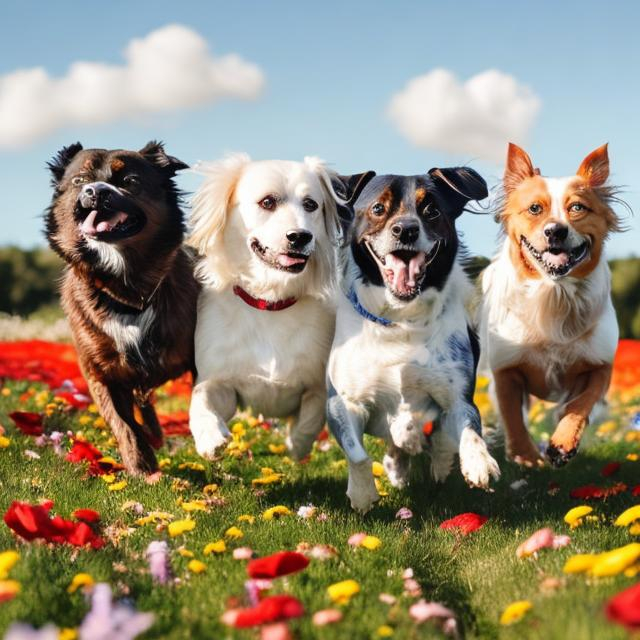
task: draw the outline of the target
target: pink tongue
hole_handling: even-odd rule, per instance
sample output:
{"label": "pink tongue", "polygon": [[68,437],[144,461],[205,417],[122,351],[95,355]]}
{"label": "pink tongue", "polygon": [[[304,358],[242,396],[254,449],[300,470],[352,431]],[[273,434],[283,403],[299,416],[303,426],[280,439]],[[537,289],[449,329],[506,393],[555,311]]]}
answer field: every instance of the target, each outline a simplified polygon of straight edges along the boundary
{"label": "pink tongue", "polygon": [[564,252],[558,254],[554,254],[546,250],[543,254],[543,258],[545,262],[552,265],[557,267],[566,265],[569,261],[569,255]]}
{"label": "pink tongue", "polygon": [[389,271],[388,274],[392,282],[393,288],[401,293],[409,293],[416,285],[416,278],[426,258],[425,252],[420,252],[412,258],[408,264],[399,258],[392,254],[388,254],[385,258],[385,265]]}
{"label": "pink tongue", "polygon": [[281,266],[288,267],[298,264],[304,263],[306,258],[295,257],[285,254],[278,254],[277,258],[278,262]]}
{"label": "pink tongue", "polygon": [[118,223],[126,220],[128,216],[123,212],[118,212],[106,220],[101,220],[96,226],[95,222],[98,215],[98,211],[92,210],[81,224],[81,230],[85,233],[91,235],[107,231],[111,231]]}

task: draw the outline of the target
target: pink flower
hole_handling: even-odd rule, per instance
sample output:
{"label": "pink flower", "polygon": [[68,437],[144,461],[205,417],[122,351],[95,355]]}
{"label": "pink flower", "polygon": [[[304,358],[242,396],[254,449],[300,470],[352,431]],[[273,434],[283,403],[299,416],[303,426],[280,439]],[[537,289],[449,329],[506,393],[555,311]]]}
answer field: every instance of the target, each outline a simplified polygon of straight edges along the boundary
{"label": "pink flower", "polygon": [[360,532],[350,536],[348,540],[348,544],[351,546],[358,547],[361,543],[366,537],[367,533]]}
{"label": "pink flower", "polygon": [[406,507],[402,507],[397,511],[396,516],[395,514],[396,519],[405,520],[411,519],[413,517],[413,513],[410,509]]}
{"label": "pink flower", "polygon": [[233,550],[233,558],[237,560],[250,560],[253,556],[253,550],[248,547],[240,547]]}
{"label": "pink flower", "polygon": [[343,615],[341,611],[336,609],[324,609],[314,613],[312,619],[312,623],[316,626],[324,626],[338,622],[343,619]]}
{"label": "pink flower", "polygon": [[160,584],[166,584],[172,579],[172,573],[169,559],[168,546],[166,541],[156,541],[151,541],[146,550],[146,556],[149,563],[149,567],[150,573],[154,581]]}
{"label": "pink flower", "polygon": [[566,546],[570,543],[570,539],[567,535],[556,536],[550,528],[544,528],[537,531],[533,534],[517,548],[516,553],[517,557],[521,558],[530,556],[545,548],[557,549]]}

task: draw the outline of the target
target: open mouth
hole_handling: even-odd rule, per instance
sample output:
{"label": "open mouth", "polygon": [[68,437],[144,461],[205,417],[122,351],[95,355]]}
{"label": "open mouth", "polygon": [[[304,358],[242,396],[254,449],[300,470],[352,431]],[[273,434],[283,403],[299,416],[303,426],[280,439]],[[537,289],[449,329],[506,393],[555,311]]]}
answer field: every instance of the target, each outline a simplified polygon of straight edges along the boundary
{"label": "open mouth", "polygon": [[127,205],[127,211],[120,207],[114,210],[106,204],[97,209],[85,208],[78,203],[76,213],[79,220],[78,227],[81,234],[88,239],[106,242],[113,242],[133,236],[140,232],[146,223],[146,218],[143,212],[136,206],[131,203]]}
{"label": "open mouth", "polygon": [[250,247],[258,258],[270,267],[278,270],[297,274],[302,272],[305,268],[310,256],[306,254],[298,252],[285,252],[279,253],[262,245],[256,238],[252,238],[250,242]]}
{"label": "open mouth", "polygon": [[420,292],[422,284],[426,276],[427,268],[437,254],[440,244],[438,240],[429,252],[404,249],[392,251],[383,257],[378,255],[369,243],[365,243],[378,265],[386,285],[393,296],[403,301],[409,301],[415,298]]}
{"label": "open mouth", "polygon": [[527,252],[536,262],[542,268],[544,272],[553,278],[557,278],[565,276],[571,272],[575,267],[586,259],[589,254],[589,244],[587,240],[573,249],[569,249],[557,247],[548,248],[541,252],[534,248],[525,236],[521,235],[520,240],[521,246],[526,248]]}

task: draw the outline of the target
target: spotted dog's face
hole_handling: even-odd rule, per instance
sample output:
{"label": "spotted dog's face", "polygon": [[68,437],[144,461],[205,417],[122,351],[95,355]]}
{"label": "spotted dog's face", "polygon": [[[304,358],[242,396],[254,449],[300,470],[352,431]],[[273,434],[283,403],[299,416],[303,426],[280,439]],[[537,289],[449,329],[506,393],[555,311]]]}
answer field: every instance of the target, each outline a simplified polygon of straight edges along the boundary
{"label": "spotted dog's face", "polygon": [[452,267],[458,248],[455,221],[469,200],[479,200],[487,196],[486,183],[476,172],[467,168],[432,169],[427,175],[407,176],[385,175],[372,178],[355,203],[355,218],[352,231],[352,251],[366,282],[385,287],[397,301],[407,302],[412,300],[428,287],[442,288]]}
{"label": "spotted dog's face", "polygon": [[607,202],[612,192],[605,185],[609,172],[609,165],[606,144],[587,156],[574,176],[563,178],[544,178],[534,168],[527,153],[512,143],[509,148],[505,178],[506,201],[500,218],[511,243],[511,258],[521,274],[528,278],[546,278],[557,280],[570,274],[574,277],[583,277],[591,272],[599,262],[604,241],[610,231],[619,229],[619,221]]}
{"label": "spotted dog's face", "polygon": [[177,202],[178,196],[172,177],[187,165],[166,154],[161,144],[152,142],[138,152],[124,150],[84,149],[79,143],[62,149],[49,164],[55,191],[51,205],[47,213],[47,235],[51,245],[67,260],[85,259],[114,250],[123,251],[132,246],[137,250],[153,243],[160,251],[164,244],[179,243],[182,237],[182,216]]}

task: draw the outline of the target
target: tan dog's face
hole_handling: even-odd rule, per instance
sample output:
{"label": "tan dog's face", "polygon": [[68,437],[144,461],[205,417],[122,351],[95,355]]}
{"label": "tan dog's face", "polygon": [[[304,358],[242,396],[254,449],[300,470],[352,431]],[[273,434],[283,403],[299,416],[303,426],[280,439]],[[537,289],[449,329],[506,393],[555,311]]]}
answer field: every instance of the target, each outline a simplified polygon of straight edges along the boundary
{"label": "tan dog's face", "polygon": [[611,192],[605,185],[610,171],[606,144],[585,157],[575,176],[560,178],[543,178],[534,167],[525,151],[510,143],[504,180],[506,198],[501,220],[511,243],[511,258],[521,277],[558,279],[568,275],[578,278],[586,277],[597,265],[601,256],[604,242],[609,232],[619,228],[618,219],[608,203]]}

